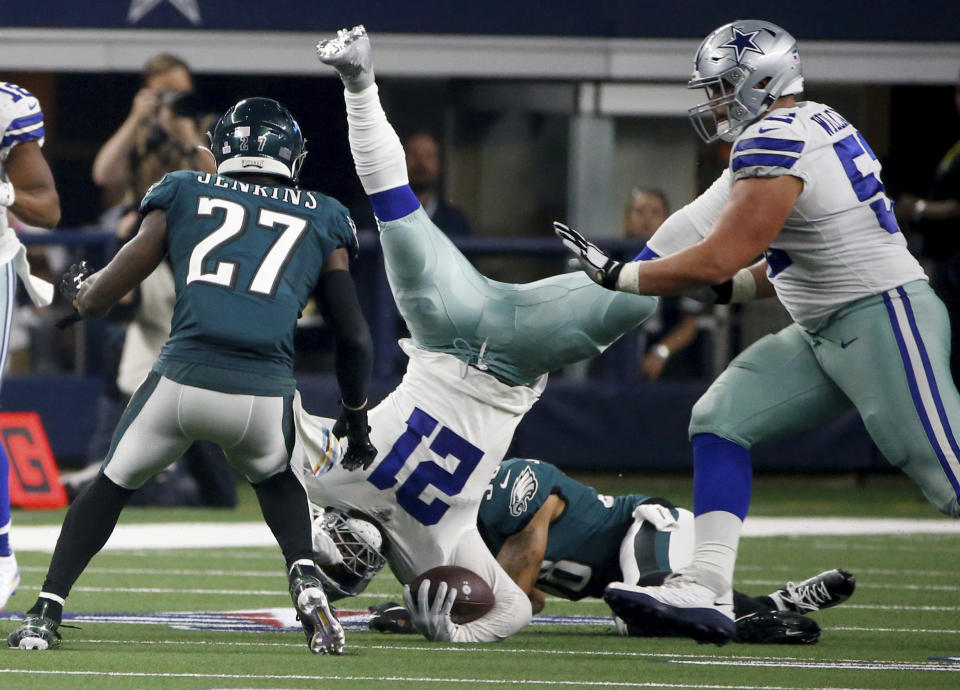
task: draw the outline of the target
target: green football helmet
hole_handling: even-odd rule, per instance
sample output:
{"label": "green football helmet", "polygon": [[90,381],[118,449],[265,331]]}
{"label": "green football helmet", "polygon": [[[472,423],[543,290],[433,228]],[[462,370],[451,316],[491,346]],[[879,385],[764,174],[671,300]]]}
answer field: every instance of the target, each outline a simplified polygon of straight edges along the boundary
{"label": "green football helmet", "polygon": [[300,169],[307,152],[305,147],[306,141],[298,124],[289,111],[276,101],[268,98],[254,97],[239,101],[224,114],[208,134],[219,174],[233,174],[242,173],[276,175],[287,179],[296,185]]}

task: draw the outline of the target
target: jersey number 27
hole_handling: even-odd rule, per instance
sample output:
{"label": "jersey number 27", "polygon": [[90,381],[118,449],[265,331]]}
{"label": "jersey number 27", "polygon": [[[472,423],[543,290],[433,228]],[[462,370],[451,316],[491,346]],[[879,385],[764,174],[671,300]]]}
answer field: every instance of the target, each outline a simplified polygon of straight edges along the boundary
{"label": "jersey number 27", "polygon": [[[241,204],[228,200],[204,196],[198,199],[197,216],[208,217],[219,211],[223,211],[223,220],[220,226],[196,245],[190,256],[186,285],[197,281],[234,289],[236,282],[236,262],[217,261],[212,271],[204,271],[207,258],[211,253],[229,243],[244,232],[247,222],[247,209]],[[307,227],[307,221],[298,217],[261,208],[257,220],[258,226],[272,230],[281,229],[280,233],[260,262],[248,287],[247,292],[273,297],[276,293],[280,275],[289,262],[290,256],[299,244]]]}

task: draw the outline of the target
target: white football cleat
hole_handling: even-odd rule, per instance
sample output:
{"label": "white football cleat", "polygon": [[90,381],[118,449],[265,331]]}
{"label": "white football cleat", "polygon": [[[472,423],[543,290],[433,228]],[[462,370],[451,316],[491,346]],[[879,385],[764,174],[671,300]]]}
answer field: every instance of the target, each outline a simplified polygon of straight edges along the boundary
{"label": "white football cleat", "polygon": [[734,637],[736,630],[733,613],[732,590],[719,597],[710,589],[687,576],[675,573],[667,577],[663,585],[655,587],[642,587],[620,583],[611,583],[605,588],[604,599],[616,615],[626,623],[644,629],[648,635],[685,636],[700,641],[723,645]]}
{"label": "white football cleat", "polygon": [[316,49],[319,60],[337,70],[345,86],[352,92],[358,92],[368,87],[374,83],[371,46],[365,27],[360,24],[351,29],[341,29],[335,38],[318,42]]}
{"label": "white football cleat", "polygon": [[11,596],[16,592],[20,581],[20,576],[17,562],[14,553],[9,556],[0,557],[0,610],[2,610]]}

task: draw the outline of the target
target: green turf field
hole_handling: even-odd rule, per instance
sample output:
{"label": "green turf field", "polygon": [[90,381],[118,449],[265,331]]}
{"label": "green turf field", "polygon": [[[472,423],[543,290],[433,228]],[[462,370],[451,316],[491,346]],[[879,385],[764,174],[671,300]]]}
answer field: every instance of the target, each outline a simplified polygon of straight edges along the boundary
{"label": "green turf field", "polygon": [[[767,593],[789,579],[801,579],[831,567],[843,567],[856,574],[859,588],[848,603],[815,615],[824,631],[819,644],[810,647],[737,645],[718,648],[684,640],[620,638],[610,622],[581,625],[534,625],[502,644],[456,646],[429,642],[418,636],[394,636],[348,629],[346,654],[330,658],[310,655],[299,632],[193,630],[185,613],[289,608],[278,548],[107,551],[95,558],[69,598],[67,611],[104,613],[180,613],[182,618],[145,623],[83,622],[81,630],[65,629],[63,649],[47,652],[0,651],[0,688],[90,687],[95,688],[383,688],[502,687],[525,683],[539,687],[810,688],[960,688],[960,662],[931,660],[938,657],[960,657],[960,583],[957,578],[960,535],[893,534],[864,536],[799,536],[743,539],[737,574],[737,588],[752,594]],[[853,477],[830,478],[758,477],[752,516],[940,518],[909,481],[887,476],[862,482]],[[237,511],[129,509],[120,523],[235,519],[246,522],[257,518],[256,503],[246,491]],[[689,506],[689,478],[591,476],[586,479],[606,491],[660,493]],[[49,560],[49,554],[19,550],[23,584],[6,609],[21,612],[32,603]],[[375,580],[364,596],[340,604],[342,609],[358,609],[399,596],[399,586],[386,572]],[[574,616],[606,616],[609,610],[600,601],[566,602],[549,599],[546,614]],[[19,513],[14,514],[14,526],[59,523],[63,513]],[[6,634],[16,623],[4,619],[0,628]]]}

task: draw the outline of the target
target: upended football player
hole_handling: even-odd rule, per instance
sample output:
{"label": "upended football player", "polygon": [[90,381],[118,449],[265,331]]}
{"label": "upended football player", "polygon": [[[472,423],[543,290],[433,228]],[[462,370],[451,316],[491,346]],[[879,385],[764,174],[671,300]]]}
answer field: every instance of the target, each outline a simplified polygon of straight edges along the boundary
{"label": "upended football player", "polygon": [[379,451],[371,464],[351,473],[332,459],[328,420],[311,416],[295,405],[297,436],[293,465],[305,470],[307,490],[312,503],[367,517],[380,527],[385,545],[383,553],[399,582],[406,584],[434,566],[457,565],[473,571],[492,587],[497,601],[493,609],[475,621],[455,625],[448,614],[457,594],[441,584],[433,602],[407,600],[414,627],[429,639],[460,642],[489,642],[503,639],[525,627],[532,615],[529,599],[496,561],[477,531],[477,512],[488,483],[507,450],[517,424],[538,399],[549,372],[599,354],[616,339],[645,320],[656,309],[657,299],[608,292],[578,272],[521,285],[501,283],[482,276],[428,217],[408,184],[403,148],[381,106],[371,64],[370,42],[362,26],[318,44],[319,59],[337,70],[344,84],[350,144],[357,171],[377,218],[387,274],[396,304],[412,336],[400,343],[409,360],[405,376],[396,390],[370,412],[371,440]]}

